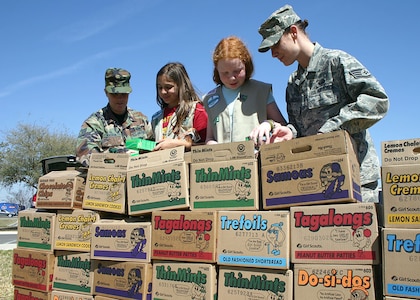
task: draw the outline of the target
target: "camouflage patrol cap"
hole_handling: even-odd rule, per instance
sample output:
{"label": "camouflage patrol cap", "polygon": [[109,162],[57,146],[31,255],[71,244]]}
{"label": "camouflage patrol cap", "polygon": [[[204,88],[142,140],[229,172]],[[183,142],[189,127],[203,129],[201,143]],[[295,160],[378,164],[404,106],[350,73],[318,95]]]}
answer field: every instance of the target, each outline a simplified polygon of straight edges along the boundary
{"label": "camouflage patrol cap", "polygon": [[271,14],[271,16],[260,26],[259,31],[263,38],[258,50],[260,52],[265,52],[267,51],[280,40],[286,29],[298,21],[302,19],[294,12],[293,8],[289,5],[285,5]]}
{"label": "camouflage patrol cap", "polygon": [[110,68],[106,70],[105,75],[105,90],[109,93],[131,93],[132,89],[129,82],[131,77],[131,73],[126,70],[119,68]]}

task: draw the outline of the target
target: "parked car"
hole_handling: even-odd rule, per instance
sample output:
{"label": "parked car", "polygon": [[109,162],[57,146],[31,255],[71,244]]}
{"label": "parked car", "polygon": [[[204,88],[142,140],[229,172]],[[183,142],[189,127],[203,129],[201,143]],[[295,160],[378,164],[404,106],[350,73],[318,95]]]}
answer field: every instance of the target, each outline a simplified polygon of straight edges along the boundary
{"label": "parked car", "polygon": [[[57,156],[53,156],[45,158],[41,160],[42,166],[42,174],[44,175],[52,171],[59,171],[73,168],[73,169],[83,166],[78,162],[76,160],[76,156],[72,155],[61,155]],[[31,207],[35,209],[36,203],[37,193],[35,193],[32,197]]]}
{"label": "parked car", "polygon": [[0,203],[0,213],[1,215],[5,215],[8,217],[13,217],[18,215],[19,209],[20,208],[19,204],[11,203]]}

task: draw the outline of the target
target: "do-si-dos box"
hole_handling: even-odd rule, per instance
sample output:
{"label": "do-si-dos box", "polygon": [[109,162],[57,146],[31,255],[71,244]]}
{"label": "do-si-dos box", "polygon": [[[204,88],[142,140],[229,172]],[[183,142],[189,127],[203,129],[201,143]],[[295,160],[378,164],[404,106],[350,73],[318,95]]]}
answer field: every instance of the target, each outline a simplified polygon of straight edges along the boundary
{"label": "do-si-dos box", "polygon": [[381,250],[377,218],[376,208],[373,203],[345,203],[334,205],[318,205],[290,207],[291,221],[291,254],[293,263],[324,263],[347,264],[377,264],[380,262]]}
{"label": "do-si-dos box", "polygon": [[59,290],[84,294],[93,294],[93,273],[91,265],[90,253],[83,252],[65,251],[60,250],[55,252],[55,261],[53,281],[53,290]]}
{"label": "do-si-dos box", "polygon": [[53,300],[92,300],[97,299],[92,295],[82,294],[80,293],[68,292],[56,290],[53,290],[51,293],[51,298],[48,299]]}
{"label": "do-si-dos box", "polygon": [[99,215],[97,212],[90,210],[82,210],[78,210],[68,211],[69,210],[62,211],[58,211],[55,225],[54,244],[54,250],[64,250],[86,252],[90,252],[91,248],[91,230],[92,224],[99,220]]}
{"label": "do-si-dos box", "polygon": [[420,278],[419,274],[420,266],[420,229],[392,228],[382,228],[383,252],[383,295],[420,299]]}
{"label": "do-si-dos box", "polygon": [[152,264],[148,263],[143,263],[131,261],[122,262],[116,261],[109,261],[93,260],[94,280],[94,289],[95,299],[127,299],[152,300]]}
{"label": "do-si-dos box", "polygon": [[151,260],[151,222],[140,222],[133,220],[120,220],[102,219],[92,224],[91,253],[91,258],[96,259],[122,261],[135,261],[145,263],[149,263]]}
{"label": "do-si-dos box", "polygon": [[289,269],[290,261],[290,215],[289,211],[278,211],[218,211],[217,236],[217,264],[224,265],[264,268],[283,269]]}
{"label": "do-si-dos box", "polygon": [[190,180],[191,210],[259,210],[259,185],[257,163],[254,152],[254,145],[252,141],[239,142],[194,146],[191,150]]}
{"label": "do-si-dos box", "polygon": [[38,181],[37,198],[35,206],[39,209],[73,209],[82,208],[83,199],[85,188],[85,174],[77,170],[63,170],[61,171],[52,171],[40,177]]}
{"label": "do-si-dos box", "polygon": [[15,287],[19,287],[44,292],[49,292],[52,290],[53,274],[55,259],[54,254],[43,251],[17,248],[13,249],[12,270],[12,283]]}
{"label": "do-si-dos box", "polygon": [[115,213],[120,214],[125,214],[127,205],[126,200],[126,178],[130,160],[135,160],[136,156],[132,157],[129,153],[92,153],[90,157],[90,161],[87,174],[85,194],[83,200],[83,209],[88,209]]}
{"label": "do-si-dos box", "polygon": [[420,138],[416,139],[388,141],[382,142],[381,146],[382,168],[382,188],[383,200],[384,222],[384,227],[401,228],[420,228]]}
{"label": "do-si-dos box", "polygon": [[267,210],[302,205],[332,203],[344,203],[361,201],[360,178],[360,167],[355,153],[354,142],[348,133],[342,130],[329,133],[298,138],[278,143],[262,145],[260,149],[261,165],[261,176],[263,209]]}
{"label": "do-si-dos box", "polygon": [[128,212],[129,215],[138,215],[148,213],[157,210],[188,209],[189,205],[188,185],[189,177],[187,171],[187,165],[184,159],[184,146],[142,154],[137,157],[138,166],[128,171],[127,178]]}
{"label": "do-si-dos box", "polygon": [[294,264],[294,299],[329,300],[365,299],[374,300],[382,300],[377,297],[377,292],[375,289],[375,284],[377,281],[377,273],[375,269],[372,265],[342,265],[320,264]]}
{"label": "do-si-dos box", "polygon": [[153,261],[153,299],[170,300],[188,300],[192,299],[209,300],[217,299],[217,280],[216,267],[214,264],[198,263],[174,262],[166,261]]}
{"label": "do-si-dos box", "polygon": [[[218,274],[218,299],[242,299],[247,300],[270,299],[280,299],[285,300],[300,299],[304,299],[306,298],[293,298],[293,270],[280,270],[253,268],[226,266],[220,266]],[[311,299],[309,296],[306,299]]]}
{"label": "do-si-dos box", "polygon": [[19,212],[18,220],[17,243],[17,248],[28,249],[33,249],[53,253],[54,236],[55,230],[56,213],[38,211],[35,209],[27,209]]}
{"label": "do-si-dos box", "polygon": [[216,260],[216,251],[217,217],[215,212],[196,211],[154,211],[152,214],[152,259],[200,262],[205,262],[214,263]]}

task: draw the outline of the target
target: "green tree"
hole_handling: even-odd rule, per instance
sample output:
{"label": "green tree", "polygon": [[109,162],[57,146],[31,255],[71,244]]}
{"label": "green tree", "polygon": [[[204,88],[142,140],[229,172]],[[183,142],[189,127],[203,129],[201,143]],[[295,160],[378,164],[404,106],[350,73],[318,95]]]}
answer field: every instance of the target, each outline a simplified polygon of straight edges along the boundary
{"label": "green tree", "polygon": [[43,126],[32,124],[27,124],[19,123],[15,128],[3,133],[4,137],[0,144],[0,184],[5,187],[11,187],[17,184],[22,184],[28,187],[35,188],[37,187],[39,177],[42,176],[42,169],[41,160],[46,157],[58,155],[67,155],[75,153],[76,137],[68,134],[65,128],[59,130],[53,131],[50,126]]}

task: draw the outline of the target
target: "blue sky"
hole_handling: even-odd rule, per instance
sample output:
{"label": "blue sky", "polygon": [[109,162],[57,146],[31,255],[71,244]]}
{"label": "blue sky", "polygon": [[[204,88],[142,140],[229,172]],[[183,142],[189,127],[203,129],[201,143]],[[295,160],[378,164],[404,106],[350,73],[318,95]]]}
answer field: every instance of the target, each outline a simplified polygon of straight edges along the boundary
{"label": "blue sky", "polygon": [[142,112],[150,118],[158,109],[156,102],[155,80],[156,72],[167,62],[178,61],[184,64],[195,86],[202,94],[215,87],[212,78],[212,50],[223,37],[235,35],[243,39],[252,53],[255,66],[253,78],[273,84],[273,92],[279,107],[286,116],[284,96],[286,83],[290,73],[296,69],[296,64],[286,67],[268,53],[259,53],[257,49],[261,40],[258,29],[271,13],[286,3],[291,4],[300,17],[309,21],[307,31],[312,41],[316,41],[325,47],[343,50],[356,56],[383,85],[390,98],[390,110],[387,116],[370,129],[378,151],[382,141],[415,138],[420,137],[415,125],[419,114],[418,75],[419,65],[418,54],[420,1],[404,1],[405,5],[397,5],[395,1],[369,0],[340,1],[334,0],[300,1],[213,0],[209,1],[183,0],[176,1],[162,0],[127,0],[111,1],[107,0],[35,1],[14,0],[3,2],[0,12],[1,42],[0,103],[2,108],[1,133],[13,128],[17,123],[46,124],[53,129],[65,128],[71,134],[76,136],[83,121],[93,112],[106,105],[107,100],[103,91],[105,70],[109,67],[122,67],[131,71],[133,92],[130,96],[129,106]]}

